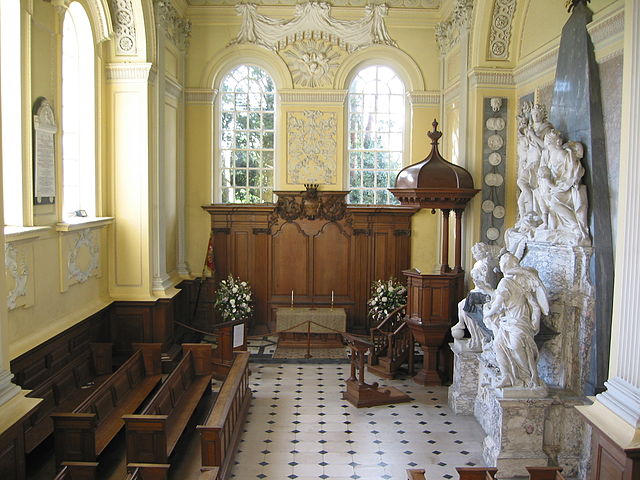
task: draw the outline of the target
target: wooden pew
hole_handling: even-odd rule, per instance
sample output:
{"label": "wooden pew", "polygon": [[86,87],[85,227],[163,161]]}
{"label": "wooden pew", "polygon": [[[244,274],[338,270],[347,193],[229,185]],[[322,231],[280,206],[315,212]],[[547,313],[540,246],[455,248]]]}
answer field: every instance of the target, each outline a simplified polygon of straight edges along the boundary
{"label": "wooden pew", "polygon": [[525,467],[529,473],[530,480],[565,480],[565,477],[561,474],[562,468],[558,467]]}
{"label": "wooden pew", "polygon": [[494,479],[498,469],[494,467],[456,467],[460,480],[490,480]]}
{"label": "wooden pew", "polygon": [[194,411],[204,394],[211,391],[211,346],[207,344],[183,344],[184,356],[140,414],[122,416],[126,426],[127,463],[167,464],[169,457]]}
{"label": "wooden pew", "polygon": [[166,480],[170,466],[169,464],[143,464],[135,463],[133,464],[127,464],[128,473],[125,480]]}
{"label": "wooden pew", "polygon": [[248,379],[249,375],[248,363],[250,352],[235,352],[233,364],[219,392],[214,406],[205,424],[197,427],[200,431],[201,436],[202,468],[220,467],[216,479],[222,479],[226,478],[231,468],[243,428],[243,426],[251,399],[251,392]]}
{"label": "wooden pew", "polygon": [[425,470],[423,469],[406,469],[407,474],[408,476],[408,480],[426,480],[425,474]]}
{"label": "wooden pew", "polygon": [[97,388],[89,397],[70,413],[55,413],[51,415],[54,423],[56,463],[60,464],[64,461],[93,462],[125,424],[121,418],[123,414],[135,412],[161,380],[161,343],[149,343],[147,344],[134,344],[135,353],[114,373]]}
{"label": "wooden pew", "polygon": [[23,423],[25,450],[28,454],[34,449],[53,432],[53,423],[50,417],[51,413],[72,411],[86,399],[112,372],[112,343],[90,343],[88,349],[75,356],[72,360],[60,365],[58,370],[44,382],[35,386],[27,396],[31,398],[42,398],[43,400],[36,409]]}
{"label": "wooden pew", "polygon": [[61,469],[54,478],[54,480],[92,480],[96,478],[96,469],[99,463],[95,462],[63,462]]}

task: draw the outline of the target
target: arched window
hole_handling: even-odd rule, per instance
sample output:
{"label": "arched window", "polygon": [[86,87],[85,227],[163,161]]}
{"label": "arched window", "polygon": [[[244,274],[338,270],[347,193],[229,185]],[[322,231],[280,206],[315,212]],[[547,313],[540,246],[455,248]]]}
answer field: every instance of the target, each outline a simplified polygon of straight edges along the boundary
{"label": "arched window", "polygon": [[379,65],[373,65],[361,69],[351,82],[348,95],[348,145],[350,203],[361,204],[392,204],[397,202],[387,189],[394,184],[396,176],[403,164],[405,128],[405,90],[403,82],[391,68]]}
{"label": "arched window", "polygon": [[21,76],[21,34],[20,1],[1,1],[0,6],[0,70],[2,130],[2,155],[4,210],[4,225],[23,226],[23,185],[22,162],[22,118],[21,103],[22,99]]}
{"label": "arched window", "polygon": [[96,193],[95,102],[95,72],[94,43],[88,16],[80,3],[72,2],[66,12],[63,23],[62,52],[62,139],[63,200],[62,207],[63,216],[81,215],[80,211],[84,210],[88,216],[96,216]]}
{"label": "arched window", "polygon": [[236,67],[225,76],[220,86],[220,170],[221,202],[226,203],[254,203],[271,202],[273,198],[274,170],[275,100],[275,85],[269,74],[259,67],[248,65],[241,65]]}

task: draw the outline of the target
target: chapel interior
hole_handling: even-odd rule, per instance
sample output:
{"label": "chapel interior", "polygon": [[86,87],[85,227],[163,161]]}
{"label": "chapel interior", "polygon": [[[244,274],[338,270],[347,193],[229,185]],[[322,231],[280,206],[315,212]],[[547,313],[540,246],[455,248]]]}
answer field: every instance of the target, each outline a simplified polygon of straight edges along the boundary
{"label": "chapel interior", "polygon": [[[97,0],[1,0],[0,5],[0,164],[5,274],[0,279],[0,479],[48,478],[209,479],[372,479],[499,478],[630,480],[640,478],[640,256],[640,189],[640,2],[634,0]],[[481,262],[472,246],[481,241],[494,257],[493,272],[521,271],[540,302],[527,343],[487,356],[487,345],[499,344],[498,333],[476,332],[462,310],[468,291],[482,289],[472,272]],[[533,194],[523,182],[523,161],[535,148],[574,166],[575,183],[563,197],[541,184]],[[409,293],[406,305],[389,317],[385,332],[371,309],[372,283],[397,279]],[[221,282],[231,276],[251,286],[251,314],[242,320],[216,306]],[[518,387],[518,354],[533,350],[532,384]],[[315,347],[349,351],[342,361],[316,360]],[[276,346],[304,353],[281,361],[270,357]],[[536,132],[539,144],[526,150],[526,132]],[[388,363],[375,363],[380,344],[387,350]],[[511,386],[504,368],[516,364]],[[541,219],[530,215],[533,205],[541,204]],[[513,268],[496,255],[522,262]]]}

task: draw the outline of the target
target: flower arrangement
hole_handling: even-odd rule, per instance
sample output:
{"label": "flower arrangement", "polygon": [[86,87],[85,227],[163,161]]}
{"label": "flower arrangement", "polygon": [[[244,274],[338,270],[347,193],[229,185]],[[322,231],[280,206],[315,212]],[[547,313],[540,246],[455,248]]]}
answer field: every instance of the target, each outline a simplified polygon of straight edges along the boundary
{"label": "flower arrangement", "polygon": [[369,314],[372,319],[377,322],[382,320],[390,313],[399,307],[406,304],[407,294],[406,287],[399,282],[395,278],[391,278],[387,281],[377,280],[372,283],[371,290],[371,297],[368,301],[369,310]]}
{"label": "flower arrangement", "polygon": [[253,310],[252,301],[252,294],[250,285],[246,282],[234,277],[230,273],[226,280],[222,280],[219,284],[216,292],[215,309],[219,312],[223,322],[245,319],[249,318]]}

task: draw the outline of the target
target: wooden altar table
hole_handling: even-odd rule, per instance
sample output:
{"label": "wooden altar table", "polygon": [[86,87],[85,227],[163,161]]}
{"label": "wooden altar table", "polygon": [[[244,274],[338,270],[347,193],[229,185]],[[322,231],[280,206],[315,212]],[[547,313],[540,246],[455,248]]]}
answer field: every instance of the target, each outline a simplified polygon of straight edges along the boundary
{"label": "wooden altar table", "polygon": [[346,311],[342,308],[319,308],[297,307],[295,308],[279,308],[275,310],[276,324],[276,330],[279,336],[278,345],[285,347],[296,347],[305,348],[308,344],[312,348],[334,348],[343,346],[341,332],[346,332]]}

